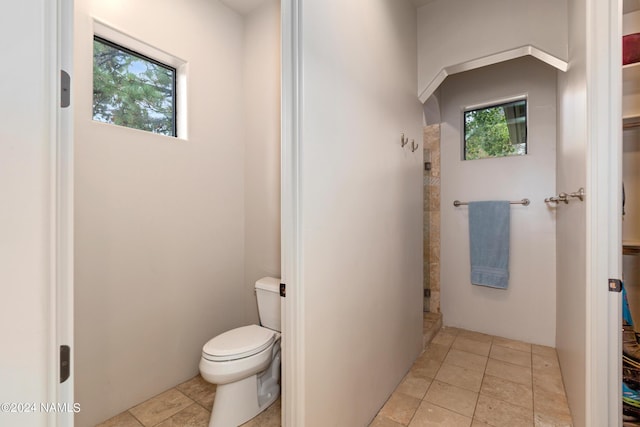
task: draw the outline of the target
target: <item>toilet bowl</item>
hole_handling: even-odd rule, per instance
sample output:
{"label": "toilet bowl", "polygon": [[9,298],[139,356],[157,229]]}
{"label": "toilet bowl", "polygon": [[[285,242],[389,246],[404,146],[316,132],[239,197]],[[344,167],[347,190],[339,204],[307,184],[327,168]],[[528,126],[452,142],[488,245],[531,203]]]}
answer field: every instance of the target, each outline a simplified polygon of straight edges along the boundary
{"label": "toilet bowl", "polygon": [[208,341],[203,347],[199,367],[202,377],[207,381],[217,385],[209,427],[237,427],[259,414],[278,398],[280,391],[280,315],[279,279],[271,278],[264,278],[256,282],[256,292],[260,316],[264,326],[252,325],[240,327],[223,333]]}

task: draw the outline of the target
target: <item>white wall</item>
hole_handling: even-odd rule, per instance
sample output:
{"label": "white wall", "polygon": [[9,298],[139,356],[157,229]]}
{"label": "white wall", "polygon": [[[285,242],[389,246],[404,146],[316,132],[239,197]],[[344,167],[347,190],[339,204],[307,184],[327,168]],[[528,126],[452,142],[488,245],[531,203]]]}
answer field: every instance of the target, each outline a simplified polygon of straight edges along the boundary
{"label": "white wall", "polygon": [[[0,356],[0,402],[46,402],[55,397],[48,393],[56,378],[49,364],[53,359],[50,294],[53,289],[51,265],[52,198],[51,163],[55,141],[52,137],[50,115],[57,104],[56,100],[50,97],[53,79],[58,76],[55,62],[49,62],[55,51],[50,39],[55,32],[46,13],[56,2],[42,1],[12,3],[9,10],[0,17],[0,35],[5,42],[1,49],[6,58],[20,58],[19,62],[8,63],[0,72],[0,91],[3,95],[0,104],[0,115],[2,122],[0,129],[0,191],[2,202],[0,206],[0,281],[3,293],[0,303],[0,317],[3,327],[2,349]],[[9,413],[2,411],[0,415],[0,425],[23,426],[47,426],[47,414],[39,412],[27,414]]]}
{"label": "white wall", "polygon": [[[553,210],[547,208],[543,200],[555,192],[556,84],[556,73],[554,69],[533,58],[527,57],[448,77],[440,89],[440,97],[442,117],[441,134],[441,198],[442,202],[441,229],[441,294],[443,321],[447,325],[549,346],[555,346],[556,277],[555,236],[555,215]],[[500,200],[519,200],[527,197],[531,202],[530,206],[512,205],[509,270],[510,274],[508,289],[504,290],[472,285],[470,281],[468,207],[453,208],[453,201]],[[489,103],[526,94],[528,103],[528,140],[527,155],[467,161],[462,160],[463,121],[462,114],[466,107]]]}
{"label": "white wall", "polygon": [[245,95],[244,104],[245,118],[244,122],[245,136],[245,186],[244,190],[245,210],[245,288],[247,295],[247,315],[254,323],[258,321],[254,290],[255,280],[265,276],[280,277],[280,0],[268,0],[245,17],[244,40],[244,85]]}
{"label": "white wall", "polygon": [[[623,138],[623,181],[625,185],[626,201],[625,214],[622,224],[622,230],[623,242],[637,245],[640,241],[640,171],[637,166],[640,162],[640,130],[635,128],[624,131]],[[632,316],[636,323],[635,329],[640,331],[640,258],[636,255],[623,256],[624,281]]]}
{"label": "white wall", "polygon": [[414,7],[406,0],[327,0],[320,2],[304,2],[302,10],[302,140],[300,145],[302,264],[304,335],[305,395],[304,416],[307,427],[322,426],[350,427],[367,425],[399,382],[420,351],[422,342],[422,146],[414,153],[400,146],[400,133],[421,142],[422,109],[416,98],[416,24]]}
{"label": "white wall", "polygon": [[[76,195],[76,397],[83,409],[76,417],[76,426],[93,425],[197,374],[202,345],[218,333],[249,322],[245,310],[248,295],[244,290],[244,211],[243,24],[241,16],[215,1],[191,0],[177,4],[168,0],[120,1],[76,0],[75,90],[76,116]],[[95,122],[91,118],[92,82],[92,16],[188,62],[188,141]]]}
{"label": "white wall", "polygon": [[[584,203],[568,203],[557,210],[557,328],[556,337],[557,349],[568,399],[575,426],[585,426],[586,322],[586,212]],[[587,162],[586,153],[587,147],[586,24],[586,6],[584,0],[569,0],[569,53],[570,67],[567,73],[558,73],[558,119],[557,176],[556,191],[571,192],[585,186]]]}
{"label": "white wall", "polygon": [[479,1],[457,0],[435,0],[418,9],[418,85],[420,93],[427,87],[442,69],[524,46],[530,45],[557,58],[567,60],[567,0],[543,0],[539,1],[517,0],[483,0]]}
{"label": "white wall", "polygon": [[[626,214],[623,218],[622,227],[622,241],[637,245],[640,241],[640,171],[637,166],[640,162],[640,130],[636,127],[623,132],[623,182],[625,186],[626,198]],[[632,315],[636,323],[640,322],[640,257],[633,255],[623,256],[623,264],[624,278]],[[625,91],[623,98],[623,116],[637,116],[639,96],[636,83],[638,76],[631,67],[623,71],[624,86],[632,88]],[[640,31],[640,11],[634,11],[623,16],[623,34],[630,34]],[[635,329],[640,331],[640,323]]]}
{"label": "white wall", "polygon": [[623,181],[625,185],[626,203],[625,210],[626,214],[623,218],[623,240],[636,243],[640,241],[640,172],[637,166],[640,162],[640,130],[636,128],[624,130],[623,137]]}

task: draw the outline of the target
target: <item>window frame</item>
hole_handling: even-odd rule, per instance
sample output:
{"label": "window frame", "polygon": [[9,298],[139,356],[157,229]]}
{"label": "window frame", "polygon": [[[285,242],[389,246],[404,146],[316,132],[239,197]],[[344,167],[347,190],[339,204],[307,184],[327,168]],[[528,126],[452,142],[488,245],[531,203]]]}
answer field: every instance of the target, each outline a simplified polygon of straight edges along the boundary
{"label": "window frame", "polygon": [[[136,56],[167,68],[175,69],[174,78],[174,136],[150,132],[155,135],[171,138],[175,140],[188,140],[188,102],[187,98],[188,90],[188,62],[172,54],[151,45],[108,24],[94,18],[93,25],[92,49],[95,36],[127,52],[131,52]],[[147,131],[126,127],[127,128],[147,132]]]}
{"label": "window frame", "polygon": [[[171,101],[172,113],[172,123],[171,134],[168,135],[160,133],[156,133],[158,134],[171,137],[177,137],[178,133],[177,118],[178,118],[177,99],[177,76],[178,70],[174,67],[163,63],[155,59],[114,42],[98,35],[94,33],[93,42],[98,42],[110,47],[121,51],[127,54],[138,58],[172,72],[172,97]],[[130,128],[149,132],[149,131],[128,126],[123,126]],[[102,123],[113,124],[113,123],[102,122],[94,119],[94,120]]]}
{"label": "window frame", "polygon": [[[461,120],[462,120],[461,145],[461,160],[464,161],[478,160],[520,157],[526,156],[530,153],[529,146],[529,97],[527,93],[515,96],[496,100],[480,104],[471,105],[463,108]],[[466,135],[467,131],[466,116],[468,112],[498,107],[508,104],[519,102],[520,101],[525,101],[525,141],[524,154],[513,154],[498,156],[492,156],[482,157],[475,159],[467,159],[467,142]]]}

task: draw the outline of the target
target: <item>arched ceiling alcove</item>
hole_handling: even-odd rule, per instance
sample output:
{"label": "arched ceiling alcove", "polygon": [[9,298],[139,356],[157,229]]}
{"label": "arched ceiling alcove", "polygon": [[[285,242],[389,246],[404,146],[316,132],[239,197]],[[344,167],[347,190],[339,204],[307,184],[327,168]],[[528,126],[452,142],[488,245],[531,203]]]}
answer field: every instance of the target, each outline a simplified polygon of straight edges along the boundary
{"label": "arched ceiling alcove", "polygon": [[533,46],[529,45],[498,53],[480,58],[473,59],[465,62],[449,66],[443,67],[419,94],[419,99],[424,104],[449,75],[460,73],[514,59],[528,55],[532,56],[545,63],[561,71],[566,72],[568,68],[568,62],[545,52]]}

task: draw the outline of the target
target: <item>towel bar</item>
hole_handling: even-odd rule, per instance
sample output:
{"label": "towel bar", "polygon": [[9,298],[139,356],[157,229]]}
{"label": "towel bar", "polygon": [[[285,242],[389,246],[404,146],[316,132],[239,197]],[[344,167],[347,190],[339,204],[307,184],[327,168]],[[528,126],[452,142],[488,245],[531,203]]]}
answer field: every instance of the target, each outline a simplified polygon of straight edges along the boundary
{"label": "towel bar", "polygon": [[[526,198],[523,199],[519,201],[511,201],[508,203],[513,204],[520,204],[526,206],[528,206],[530,204],[530,200]],[[462,205],[467,205],[470,203],[468,202],[460,202],[459,200],[455,200],[452,204],[456,207],[458,207]]]}

